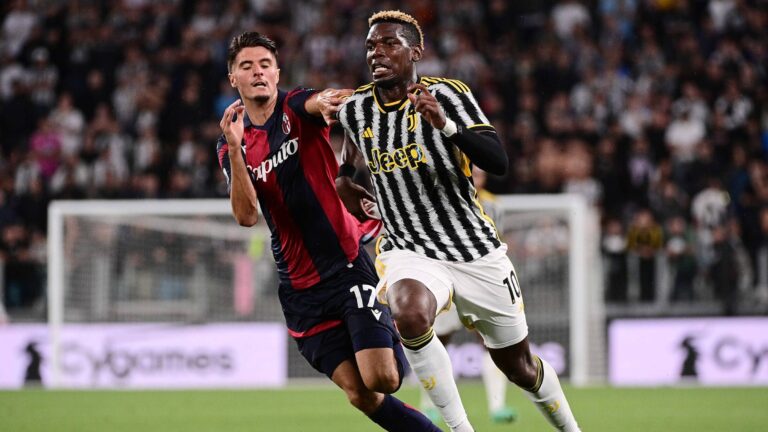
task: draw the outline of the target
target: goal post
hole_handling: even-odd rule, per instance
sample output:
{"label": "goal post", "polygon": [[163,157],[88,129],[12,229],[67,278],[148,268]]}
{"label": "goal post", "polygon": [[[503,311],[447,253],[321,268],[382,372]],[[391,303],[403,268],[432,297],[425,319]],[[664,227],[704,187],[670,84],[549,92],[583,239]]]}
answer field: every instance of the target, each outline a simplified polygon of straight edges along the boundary
{"label": "goal post", "polygon": [[[62,330],[72,325],[100,323],[113,324],[165,323],[174,325],[247,322],[282,323],[283,319],[277,296],[278,277],[271,253],[269,229],[263,221],[251,228],[239,227],[232,217],[230,203],[225,199],[205,200],[163,200],[55,201],[49,206],[48,237],[48,328],[50,347],[47,386],[62,387]],[[562,352],[560,369],[574,385],[580,386],[602,381],[606,375],[605,327],[599,259],[599,231],[595,214],[578,195],[509,195],[497,197],[494,217],[521,282],[532,343],[556,348]],[[287,378],[304,378],[317,376],[293,347],[286,355]]]}

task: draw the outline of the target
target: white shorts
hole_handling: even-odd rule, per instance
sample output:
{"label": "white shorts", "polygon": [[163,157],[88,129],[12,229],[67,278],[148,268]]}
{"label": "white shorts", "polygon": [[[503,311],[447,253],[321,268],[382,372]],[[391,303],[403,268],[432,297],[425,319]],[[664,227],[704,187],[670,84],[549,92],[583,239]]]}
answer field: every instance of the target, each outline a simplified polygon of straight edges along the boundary
{"label": "white shorts", "polygon": [[387,303],[386,295],[388,287],[402,279],[414,279],[425,285],[436,297],[439,312],[451,310],[451,300],[455,303],[459,318],[466,327],[476,329],[481,335],[486,346],[490,348],[501,348],[517,344],[527,336],[528,332],[522,295],[513,266],[506,254],[507,248],[505,244],[484,257],[469,263],[441,261],[428,258],[410,251],[395,249],[383,252],[377,258],[377,267],[381,279],[377,288],[379,299],[382,303]]}

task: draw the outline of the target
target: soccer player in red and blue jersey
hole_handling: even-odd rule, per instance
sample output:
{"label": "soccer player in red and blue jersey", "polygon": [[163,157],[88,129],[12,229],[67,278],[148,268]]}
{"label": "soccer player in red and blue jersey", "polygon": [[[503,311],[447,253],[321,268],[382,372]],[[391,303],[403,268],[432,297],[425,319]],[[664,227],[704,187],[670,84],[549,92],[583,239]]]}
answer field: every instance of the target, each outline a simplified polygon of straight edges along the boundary
{"label": "soccer player in red and blue jersey", "polygon": [[241,225],[252,226],[257,222],[259,206],[272,234],[272,249],[280,277],[279,296],[288,328],[302,354],[313,367],[326,375],[345,392],[351,404],[387,431],[440,431],[424,415],[390,395],[401,386],[405,360],[389,310],[378,302],[374,294],[377,278],[372,261],[361,246],[361,240],[372,233],[346,211],[334,188],[338,165],[329,142],[329,123],[350,91],[326,90],[321,92],[300,88],[287,92],[278,89],[279,73],[276,47],[272,40],[255,32],[246,32],[232,39],[228,53],[229,81],[242,98],[227,107],[220,124],[223,134],[216,146],[220,164],[227,178],[234,217]]}

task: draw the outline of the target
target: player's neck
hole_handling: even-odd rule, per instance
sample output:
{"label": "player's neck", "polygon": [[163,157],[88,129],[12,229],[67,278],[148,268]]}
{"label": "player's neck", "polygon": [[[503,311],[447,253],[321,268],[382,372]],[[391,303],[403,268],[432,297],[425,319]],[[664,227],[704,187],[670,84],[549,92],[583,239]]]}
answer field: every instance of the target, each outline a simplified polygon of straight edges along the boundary
{"label": "player's neck", "polygon": [[414,82],[411,79],[406,82],[398,83],[391,87],[386,88],[381,86],[376,86],[382,101],[385,104],[402,100],[406,97],[407,93],[407,87]]}
{"label": "player's neck", "polygon": [[260,126],[264,125],[274,112],[278,97],[278,92],[275,92],[267,101],[260,101],[252,99],[243,99],[244,103],[245,109],[252,124],[256,126]]}

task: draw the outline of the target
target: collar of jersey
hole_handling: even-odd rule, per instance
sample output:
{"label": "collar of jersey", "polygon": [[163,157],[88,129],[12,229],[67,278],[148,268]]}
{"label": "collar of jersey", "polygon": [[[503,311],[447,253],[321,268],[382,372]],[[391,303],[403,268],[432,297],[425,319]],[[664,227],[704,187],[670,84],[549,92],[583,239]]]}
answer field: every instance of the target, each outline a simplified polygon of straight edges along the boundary
{"label": "collar of jersey", "polygon": [[[381,113],[387,113],[392,112],[404,109],[410,102],[407,96],[400,100],[388,103],[384,103],[380,102],[376,85],[374,83],[372,90],[373,97],[376,105]],[[421,77],[417,82],[423,83]],[[421,90],[417,90],[414,94],[418,94]]]}
{"label": "collar of jersey", "polygon": [[245,111],[244,112],[244,128],[253,127],[257,129],[264,130],[269,129],[274,122],[276,117],[278,117],[281,112],[282,114],[282,105],[286,96],[286,92],[282,90],[278,90],[278,97],[276,102],[274,111],[263,125],[257,125],[253,124]]}

